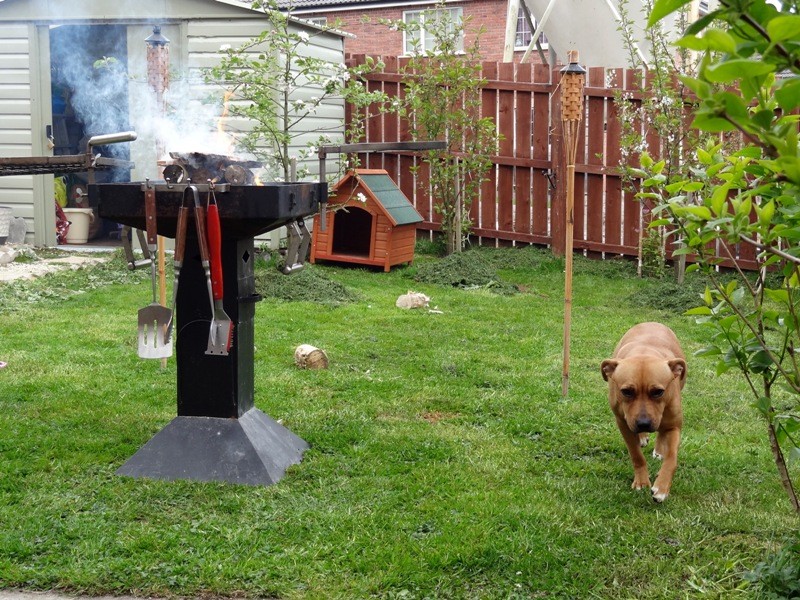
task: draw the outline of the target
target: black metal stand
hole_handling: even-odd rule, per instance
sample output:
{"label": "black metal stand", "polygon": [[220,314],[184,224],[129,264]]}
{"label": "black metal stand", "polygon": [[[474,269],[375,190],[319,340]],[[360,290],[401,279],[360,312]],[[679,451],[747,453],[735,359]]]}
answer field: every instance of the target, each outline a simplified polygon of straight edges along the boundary
{"label": "black metal stand", "polygon": [[[121,475],[153,479],[219,481],[252,485],[269,485],[278,481],[290,465],[299,463],[308,444],[254,406],[254,327],[255,303],[260,299],[255,292],[253,237],[315,213],[328,194],[325,183],[289,183],[260,186],[223,184],[216,187],[222,227],[222,253],[224,289],[224,308],[234,325],[233,344],[228,356],[206,355],[211,318],[210,300],[193,222],[189,225],[176,305],[174,330],[177,366],[177,416],[116,471]],[[100,216],[140,229],[145,225],[143,184],[102,184],[89,186],[89,195],[99,200]],[[178,212],[186,185],[160,183],[156,184],[158,233],[167,237],[174,237]]]}
{"label": "black metal stand", "polygon": [[308,444],[254,406],[254,323],[256,295],[254,277],[254,247],[252,238],[223,242],[224,307],[234,324],[234,341],[228,356],[205,355],[212,315],[205,276],[200,259],[196,236],[187,238],[186,253],[180,279],[175,318],[178,416],[144,446],[117,471],[121,475],[169,480],[184,479],[227,482],[254,485],[269,485],[278,481],[290,465],[299,463]]}

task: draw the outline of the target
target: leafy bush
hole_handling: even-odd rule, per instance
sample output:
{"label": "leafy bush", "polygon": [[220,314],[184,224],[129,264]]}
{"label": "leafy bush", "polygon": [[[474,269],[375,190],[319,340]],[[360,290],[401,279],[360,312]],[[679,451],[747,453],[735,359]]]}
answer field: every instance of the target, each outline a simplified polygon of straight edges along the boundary
{"label": "leafy bush", "polygon": [[745,579],[753,583],[757,597],[772,600],[800,598],[800,540],[788,545],[756,566],[754,570],[745,574]]}

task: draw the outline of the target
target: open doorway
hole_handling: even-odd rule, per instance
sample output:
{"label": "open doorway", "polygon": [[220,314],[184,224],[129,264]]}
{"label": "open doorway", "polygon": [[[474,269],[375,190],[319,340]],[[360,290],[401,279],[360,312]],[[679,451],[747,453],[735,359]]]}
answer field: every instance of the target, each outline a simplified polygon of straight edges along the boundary
{"label": "open doorway", "polygon": [[371,244],[373,216],[366,210],[356,207],[348,207],[347,210],[340,211],[335,216],[335,221],[333,229],[332,254],[369,257]]}
{"label": "open doorway", "polygon": [[[129,130],[127,26],[104,24],[100,25],[61,25],[50,28],[51,91],[53,120],[52,127],[53,151],[55,155],[80,154],[87,152],[87,142],[92,136]],[[98,218],[95,205],[91,207],[87,193],[88,173],[83,173],[55,174],[56,201],[63,208],[93,208],[96,215],[89,226],[88,239],[94,243],[119,241],[120,228],[118,224]],[[130,159],[128,143],[93,147],[93,152],[125,161]],[[94,172],[97,183],[116,181],[130,181],[130,171],[127,167]]]}

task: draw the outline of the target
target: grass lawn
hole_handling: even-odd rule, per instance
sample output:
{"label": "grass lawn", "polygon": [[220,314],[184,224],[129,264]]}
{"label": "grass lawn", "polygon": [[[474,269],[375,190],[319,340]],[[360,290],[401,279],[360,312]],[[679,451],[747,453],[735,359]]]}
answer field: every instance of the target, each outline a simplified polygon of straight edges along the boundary
{"label": "grass lawn", "polygon": [[[266,298],[256,308],[255,405],[311,444],[302,462],[274,487],[138,480],[115,476],[115,470],[175,416],[175,364],[140,360],[136,354],[136,310],[150,302],[149,271],[126,273],[122,262],[67,275],[51,275],[33,284],[5,284],[0,294],[0,384],[0,587],[108,594],[306,598],[615,598],[746,597],[742,574],[780,546],[798,523],[779,484],[764,431],[742,381],[734,374],[717,377],[712,359],[691,356],[703,345],[705,332],[678,311],[643,307],[635,298],[671,296],[674,290],[655,280],[638,280],[629,264],[575,260],[570,398],[561,399],[563,264],[540,249],[505,249],[480,253],[501,275],[524,291],[513,295],[414,281],[412,277],[437,259],[420,255],[415,266],[386,272],[318,265],[306,272],[307,281],[339,283],[356,298],[343,304]],[[685,423],[679,467],[670,497],[662,506],[630,488],[633,470],[609,409],[599,366],[629,325],[655,319],[674,327],[688,356],[689,374],[684,396]],[[328,371],[303,371],[293,365],[293,349],[303,342],[325,349],[331,362]],[[395,309],[395,299],[410,288],[427,294],[442,314]]]}

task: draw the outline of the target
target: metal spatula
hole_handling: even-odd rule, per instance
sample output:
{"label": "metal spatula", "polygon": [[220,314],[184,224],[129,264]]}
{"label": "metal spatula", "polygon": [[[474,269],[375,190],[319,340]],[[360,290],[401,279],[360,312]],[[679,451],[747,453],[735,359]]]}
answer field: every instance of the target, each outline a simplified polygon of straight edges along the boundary
{"label": "metal spatula", "polygon": [[167,358],[172,355],[172,338],[166,334],[172,318],[172,311],[158,303],[157,298],[156,269],[155,258],[157,247],[156,205],[155,190],[147,180],[144,187],[147,243],[151,258],[152,303],[138,311],[138,356],[147,359],[156,359]]}

